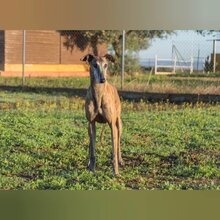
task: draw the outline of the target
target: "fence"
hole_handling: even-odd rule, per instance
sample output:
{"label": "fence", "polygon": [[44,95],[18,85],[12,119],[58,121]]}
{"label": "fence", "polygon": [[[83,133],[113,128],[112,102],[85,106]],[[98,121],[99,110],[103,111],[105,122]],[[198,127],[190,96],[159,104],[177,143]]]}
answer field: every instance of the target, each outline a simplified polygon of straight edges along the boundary
{"label": "fence", "polygon": [[[156,54],[155,58],[155,62],[154,71],[155,74],[175,74],[176,72],[176,70],[181,70],[179,71],[184,72],[185,70],[189,70],[189,73],[192,73],[193,71],[193,58],[192,56],[190,60],[177,60],[177,59],[176,55],[173,59],[160,59]],[[164,69],[168,69],[168,71],[163,71]],[[160,69],[160,71],[157,70]]]}
{"label": "fence", "polygon": [[[0,32],[0,60],[1,76],[22,76],[23,84],[26,77],[51,77],[88,76],[88,68],[79,60],[85,53],[93,53],[98,55],[102,55],[108,52],[117,57],[114,72],[121,73],[121,86],[123,87],[124,78],[122,73],[146,72],[151,71],[154,67],[157,74],[159,68],[164,68],[164,72],[170,69],[175,72],[183,72],[184,68],[191,72],[215,72],[220,71],[220,44],[218,35],[209,35],[203,36],[195,31],[177,31],[173,34],[168,33],[164,39],[163,35],[163,31],[100,31],[52,30],[42,30],[37,31],[35,30],[19,31],[8,30]],[[159,59],[155,63],[155,54]],[[109,71],[113,73],[111,66]]]}
{"label": "fence", "polygon": [[[175,56],[179,62],[186,61],[193,59],[193,72],[220,72],[220,61],[219,57],[220,49],[220,42],[213,40],[220,38],[218,35],[213,37],[217,32],[212,34],[203,36],[195,31],[176,31],[176,33],[165,39],[156,39],[151,42],[151,46],[146,50],[139,52],[140,61],[141,65],[147,69],[151,69],[155,64],[155,54],[162,59],[169,59],[167,60],[174,59]],[[170,61],[167,61],[165,65],[169,65]],[[216,55],[214,60],[214,55]]]}

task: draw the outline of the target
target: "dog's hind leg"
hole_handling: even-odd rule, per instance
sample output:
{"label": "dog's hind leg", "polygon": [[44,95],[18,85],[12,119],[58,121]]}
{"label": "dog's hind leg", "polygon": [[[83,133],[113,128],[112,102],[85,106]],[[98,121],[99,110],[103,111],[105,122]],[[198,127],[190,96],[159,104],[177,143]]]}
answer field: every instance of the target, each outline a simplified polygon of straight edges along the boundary
{"label": "dog's hind leg", "polygon": [[122,133],[122,123],[121,118],[118,118],[117,120],[116,127],[117,125],[118,135],[118,140],[117,145],[118,143],[118,150],[117,148],[118,152],[117,151],[118,158],[118,162],[120,166],[124,166],[124,164],[121,154],[121,146],[120,142]]}
{"label": "dog's hind leg", "polygon": [[116,121],[112,121],[110,125],[111,129],[112,145],[113,159],[114,174],[117,176],[119,175],[118,164],[118,152],[117,154],[118,150],[118,130],[116,125]]}
{"label": "dog's hind leg", "polygon": [[100,137],[100,141],[101,145],[103,145],[104,133],[106,125],[104,123],[102,126]]}

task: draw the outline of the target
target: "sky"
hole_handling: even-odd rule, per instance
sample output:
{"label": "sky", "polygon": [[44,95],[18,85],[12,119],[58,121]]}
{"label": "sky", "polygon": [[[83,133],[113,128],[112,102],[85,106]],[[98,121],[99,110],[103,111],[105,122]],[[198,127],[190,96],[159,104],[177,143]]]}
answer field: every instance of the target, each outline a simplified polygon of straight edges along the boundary
{"label": "sky", "polygon": [[[201,58],[205,58],[211,54],[213,50],[213,42],[208,40],[214,39],[212,35],[205,36],[205,37],[200,34],[198,34],[194,31],[183,31],[179,30],[174,32],[177,33],[170,36],[166,39],[156,39],[152,40],[151,45],[147,50],[142,50],[139,52],[139,56],[140,60],[143,60],[155,58],[156,54],[159,58],[168,59],[172,57],[172,45],[176,45],[175,46],[179,52],[184,58],[185,59],[189,59],[193,56],[195,58],[199,57],[201,60]],[[216,45],[216,52],[220,54],[220,40]],[[220,34],[215,37],[220,38]]]}

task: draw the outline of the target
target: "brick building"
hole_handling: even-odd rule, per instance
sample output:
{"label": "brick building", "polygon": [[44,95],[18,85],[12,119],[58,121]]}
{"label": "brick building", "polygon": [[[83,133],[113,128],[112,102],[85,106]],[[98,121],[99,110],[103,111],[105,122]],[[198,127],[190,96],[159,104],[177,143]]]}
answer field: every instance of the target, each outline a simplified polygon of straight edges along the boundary
{"label": "brick building", "polygon": [[[88,67],[79,60],[84,55],[88,53],[93,53],[91,46],[87,45],[82,48],[77,46],[69,47],[67,44],[67,36],[63,35],[60,31],[38,30],[27,30],[26,35],[25,72],[26,76],[48,76],[46,77],[55,76],[88,76]],[[22,66],[22,31],[18,30],[6,30],[4,31],[0,31],[0,68],[1,76],[21,76]],[[98,55],[104,55],[107,51],[106,45],[98,45]],[[79,37],[78,41],[80,45],[81,40]],[[86,44],[84,43],[85,39],[82,39],[82,43]]]}

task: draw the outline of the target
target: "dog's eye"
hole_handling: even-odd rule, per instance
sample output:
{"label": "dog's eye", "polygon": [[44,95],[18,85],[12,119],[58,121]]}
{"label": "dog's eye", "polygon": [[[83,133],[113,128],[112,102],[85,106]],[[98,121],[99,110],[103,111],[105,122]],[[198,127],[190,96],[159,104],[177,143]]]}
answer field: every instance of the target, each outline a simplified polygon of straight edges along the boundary
{"label": "dog's eye", "polygon": [[107,68],[109,66],[106,64],[105,63],[104,68]]}
{"label": "dog's eye", "polygon": [[96,63],[93,65],[95,69],[96,67],[97,69],[97,64]]}

